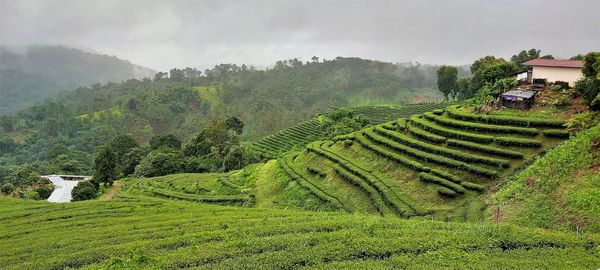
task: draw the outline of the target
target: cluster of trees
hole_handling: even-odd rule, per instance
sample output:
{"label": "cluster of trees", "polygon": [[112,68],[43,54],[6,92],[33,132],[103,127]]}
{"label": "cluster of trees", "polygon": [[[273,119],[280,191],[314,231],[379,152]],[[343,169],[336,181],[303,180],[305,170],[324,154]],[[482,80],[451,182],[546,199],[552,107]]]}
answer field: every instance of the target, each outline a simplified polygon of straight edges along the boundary
{"label": "cluster of trees", "polygon": [[151,177],[177,173],[191,173],[222,172],[239,169],[248,164],[260,161],[260,157],[256,155],[249,149],[242,149],[238,136],[243,132],[244,124],[238,117],[230,117],[225,120],[219,119],[213,120],[209,126],[203,129],[185,144],[174,134],[158,135],[151,138],[148,144],[140,145],[131,135],[123,134],[117,136],[107,143],[100,146],[95,154],[93,170],[93,177],[91,181],[79,184],[73,191],[73,200],[83,200],[92,198],[96,196],[101,186],[111,186],[116,179],[124,177]]}
{"label": "cluster of trees", "polygon": [[325,133],[327,138],[331,139],[337,136],[342,135],[348,134],[361,129],[367,126],[369,122],[368,118],[361,114],[357,114],[354,110],[347,108],[332,108],[332,110],[322,116],[321,128]]}
{"label": "cluster of trees", "polygon": [[466,100],[476,96],[487,97],[489,96],[496,97],[509,85],[516,83],[511,79],[506,78],[510,76],[525,71],[520,63],[528,61],[528,57],[519,57],[513,56],[513,61],[508,61],[502,58],[497,58],[493,56],[485,56],[474,61],[470,68],[472,77],[458,77],[458,73],[456,67],[450,66],[442,66],[437,70],[438,78],[438,88],[444,95],[448,99]]}
{"label": "cluster of trees", "polygon": [[583,57],[584,63],[583,73],[584,77],[576,83],[575,90],[580,94],[581,94],[590,109],[596,111],[600,111],[600,52],[590,52]]}
{"label": "cluster of trees", "polygon": [[[452,66],[440,66],[437,71],[437,82],[438,88],[443,94],[446,99],[466,100],[475,97],[484,102],[495,99],[503,92],[516,85],[516,81],[510,77],[519,73],[525,72],[528,68],[522,64],[532,59],[555,59],[551,54],[541,55],[541,50],[533,49],[523,50],[511,57],[510,61],[492,56],[486,56],[475,60],[470,67],[471,77],[459,77],[457,68]],[[579,58],[579,56],[573,58]]]}

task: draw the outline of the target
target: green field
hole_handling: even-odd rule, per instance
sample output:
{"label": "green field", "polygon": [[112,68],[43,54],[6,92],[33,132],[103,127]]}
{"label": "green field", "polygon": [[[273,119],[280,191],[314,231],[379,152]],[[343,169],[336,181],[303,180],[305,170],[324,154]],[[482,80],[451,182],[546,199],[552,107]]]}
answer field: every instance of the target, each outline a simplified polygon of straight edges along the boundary
{"label": "green field", "polygon": [[0,228],[0,266],[4,269],[246,269],[338,269],[342,268],[385,269],[593,269],[600,265],[600,238],[596,235],[578,236],[563,233],[488,224],[451,223],[387,218],[369,215],[256,208],[243,208],[211,205],[132,196],[123,193],[109,202],[92,201],[59,205],[42,202],[1,199]]}

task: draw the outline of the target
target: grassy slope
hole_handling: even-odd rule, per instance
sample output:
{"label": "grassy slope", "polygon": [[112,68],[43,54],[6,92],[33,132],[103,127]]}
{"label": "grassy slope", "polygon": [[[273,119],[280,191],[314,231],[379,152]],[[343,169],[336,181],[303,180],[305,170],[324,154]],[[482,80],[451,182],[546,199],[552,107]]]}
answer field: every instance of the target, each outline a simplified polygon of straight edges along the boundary
{"label": "grassy slope", "polygon": [[[192,174],[167,176],[157,178],[125,181],[125,189],[131,192],[142,191],[147,187],[158,188],[169,192],[184,193],[202,197],[209,195],[214,196],[244,194],[255,194],[255,206],[277,208],[296,208],[308,210],[346,210],[353,213],[377,213],[378,211],[370,195],[345,179],[335,170],[336,163],[307,150],[299,151],[292,162],[298,172],[304,177],[305,181],[295,181],[281,168],[282,160],[273,160],[263,165],[255,165],[238,172],[226,174],[196,175]],[[451,198],[440,196],[437,192],[439,185],[419,181],[418,172],[395,161],[381,156],[355,141],[349,145],[341,139],[327,148],[376,176],[394,193],[406,198],[415,205],[424,208],[434,219],[443,220],[466,221],[478,222],[484,219],[482,210],[491,192],[466,191],[465,194]],[[532,137],[543,142],[543,148],[505,147],[492,142],[491,146],[519,151],[525,154],[525,159],[506,159],[511,161],[511,168],[500,171],[500,180],[482,177],[451,166],[445,166],[435,163],[423,161],[413,157],[411,159],[422,162],[432,169],[443,170],[466,180],[480,184],[488,188],[492,188],[505,177],[511,175],[513,171],[532,159],[542,151],[559,143],[559,139],[547,138],[540,134]],[[319,196],[302,187],[303,182],[317,184],[319,188],[343,203],[342,207],[321,202]],[[218,180],[224,176],[231,177],[241,184],[235,191],[223,186]],[[487,157],[485,153],[449,146],[443,143],[431,145]],[[308,172],[308,167],[321,169],[325,176],[317,176]],[[468,131],[472,134],[509,136],[510,135]],[[492,166],[477,164],[479,167],[497,170]],[[403,132],[397,132],[413,139],[419,139]],[[384,149],[394,152],[390,147],[379,145]],[[198,185],[202,186],[204,191],[197,193]],[[382,116],[380,109],[371,112]],[[143,191],[142,195],[157,195]],[[515,137],[526,137],[520,135],[510,134]],[[420,109],[416,106],[412,109]]]}
{"label": "grassy slope", "polygon": [[45,202],[21,201],[0,198],[0,264],[2,269],[53,269],[74,268],[97,269],[233,269],[250,268],[273,269],[326,269],[353,268],[386,269],[396,268],[417,269],[449,268],[456,269],[590,269],[600,265],[600,237],[596,235],[575,236],[571,234],[513,227],[505,225],[448,223],[335,213],[255,208],[250,209],[135,197],[121,194],[110,202],[93,201],[64,204],[53,204]]}
{"label": "grassy slope", "polygon": [[600,125],[584,132],[560,145],[535,161],[531,166],[517,174],[508,184],[492,197],[490,211],[500,208],[501,218],[506,222],[523,225],[550,228],[559,228],[573,230],[576,225],[596,232],[600,231],[600,150],[592,145],[600,140]]}

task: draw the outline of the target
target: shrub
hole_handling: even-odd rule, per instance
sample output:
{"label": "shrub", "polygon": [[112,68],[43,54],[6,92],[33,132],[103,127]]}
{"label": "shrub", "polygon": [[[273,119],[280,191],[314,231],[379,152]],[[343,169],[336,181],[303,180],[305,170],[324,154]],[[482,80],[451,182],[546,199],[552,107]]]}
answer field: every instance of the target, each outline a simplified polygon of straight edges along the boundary
{"label": "shrub", "polygon": [[453,191],[461,194],[465,192],[465,188],[457,184],[442,178],[432,175],[428,173],[421,172],[420,174],[419,172],[419,179],[422,181],[439,185],[447,188],[452,190]]}
{"label": "shrub", "polygon": [[13,192],[14,188],[13,184],[9,183],[4,183],[0,188],[0,192],[5,195],[7,195]]}
{"label": "shrub", "polygon": [[587,77],[589,78],[582,78],[581,80],[577,81],[575,86],[574,91],[578,93],[583,97],[586,104],[590,109],[595,111],[600,110],[600,80],[596,78]]}
{"label": "shrub", "polygon": [[223,167],[224,171],[228,171],[232,170],[241,169],[243,166],[243,157],[244,155],[241,148],[238,146],[233,146],[229,149],[229,153],[225,157],[223,163]]}
{"label": "shrub", "polygon": [[426,130],[437,134],[442,136],[455,138],[467,140],[471,141],[488,143],[493,141],[493,137],[491,136],[477,134],[465,132],[462,131],[449,129],[442,127],[423,119],[421,119],[419,115],[412,115],[411,118],[411,122],[420,127]]}
{"label": "shrub", "polygon": [[[464,129],[484,132],[505,133],[511,133],[522,134],[532,136],[538,135],[539,131],[534,128],[527,128],[507,126],[485,124],[474,122],[470,122],[457,120],[443,116],[439,116],[435,117],[432,117],[433,120],[443,125]],[[426,117],[427,116],[432,114],[425,113]]]}
{"label": "shrub", "polygon": [[344,142],[344,146],[347,147],[351,146],[353,143],[353,141],[349,139],[345,139]]}
{"label": "shrub", "polygon": [[510,166],[510,162],[506,160],[493,158],[471,154],[434,145],[417,140],[404,135],[376,127],[375,132],[379,134],[389,138],[399,143],[422,150],[427,152],[436,154],[452,158],[458,160],[477,163],[484,164],[494,165],[495,166],[506,167]]}
{"label": "shrub", "polygon": [[449,106],[446,110],[451,117],[456,119],[468,121],[474,121],[493,124],[508,125],[516,125],[530,127],[530,126],[549,127],[565,127],[566,122],[562,120],[550,119],[525,118],[509,116],[490,115],[474,114],[470,113],[460,110],[461,105],[455,105]]}
{"label": "shrub", "polygon": [[425,152],[400,144],[368,131],[364,133],[368,138],[378,143],[386,145],[393,149],[418,158],[427,161],[454,168],[459,168],[463,170],[487,177],[491,177],[493,178],[497,176],[497,172],[493,170],[469,164],[464,162],[451,159],[438,155]]}
{"label": "shrub", "polygon": [[439,187],[437,190],[438,194],[443,195],[441,196],[452,197],[456,197],[458,194],[454,191],[445,187]]}
{"label": "shrub", "polygon": [[446,141],[446,138],[442,136],[437,135],[424,130],[418,127],[411,124],[408,127],[409,132],[413,135],[417,137],[419,137],[434,143],[442,143]]}
{"label": "shrub", "polygon": [[436,109],[432,111],[434,113],[432,114],[438,115],[438,116],[443,114],[444,112],[444,110],[442,109]]}
{"label": "shrub", "polygon": [[80,201],[92,199],[96,197],[98,192],[98,190],[95,186],[91,181],[84,181],[77,184],[72,191],[72,197],[74,201]]}
{"label": "shrub", "polygon": [[318,168],[314,167],[307,167],[307,171],[312,174],[316,175],[320,177],[325,177],[326,175],[327,174]]}
{"label": "shrub", "polygon": [[501,145],[510,146],[531,147],[540,147],[542,146],[542,142],[538,140],[528,139],[519,138],[513,137],[495,137],[495,142]]}
{"label": "shrub", "polygon": [[460,178],[443,170],[439,169],[431,169],[430,171],[431,173],[443,178],[451,181],[455,183],[459,184],[462,182]]}
{"label": "shrub", "polygon": [[513,158],[523,158],[524,154],[521,152],[500,148],[490,146],[471,142],[456,140],[452,139],[448,139],[447,142],[449,146],[455,146],[468,149],[475,150],[480,152]]}
{"label": "shrub", "polygon": [[486,188],[485,186],[470,182],[466,181],[464,181],[460,184],[466,189],[480,192],[484,191]]}
{"label": "shrub", "polygon": [[179,151],[174,150],[167,148],[160,148],[162,149],[155,150],[151,152],[145,157],[142,160],[135,170],[135,176],[142,177],[150,177],[159,176],[176,173],[182,169],[183,159],[183,154]]}
{"label": "shrub", "polygon": [[550,129],[548,130],[544,130],[543,132],[544,136],[548,137],[563,138],[567,138],[571,135],[570,134],[568,131],[560,129]]}
{"label": "shrub", "polygon": [[600,123],[600,112],[582,112],[584,113],[576,114],[575,117],[569,122],[568,126],[568,130],[572,132],[579,132],[592,127],[595,126]]}
{"label": "shrub", "polygon": [[43,185],[36,188],[35,187],[35,192],[38,194],[37,199],[40,200],[44,200],[48,199],[54,190],[54,188],[52,184],[48,184],[50,185]]}

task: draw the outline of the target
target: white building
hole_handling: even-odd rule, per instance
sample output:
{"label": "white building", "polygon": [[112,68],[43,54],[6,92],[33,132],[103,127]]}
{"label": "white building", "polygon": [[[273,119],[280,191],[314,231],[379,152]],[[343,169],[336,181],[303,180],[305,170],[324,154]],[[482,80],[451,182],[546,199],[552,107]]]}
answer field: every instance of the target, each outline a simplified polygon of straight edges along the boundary
{"label": "white building", "polygon": [[570,87],[574,86],[575,82],[583,77],[582,71],[583,67],[583,61],[573,60],[536,59],[535,59],[523,63],[523,65],[532,66],[532,72],[530,79],[545,79],[549,82],[554,82],[559,81],[568,82]]}

